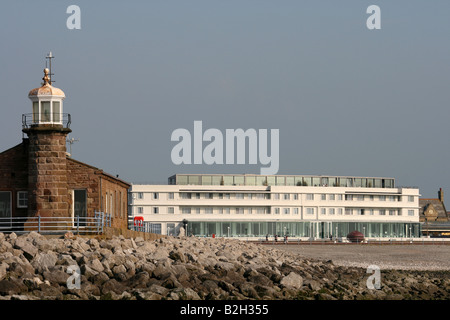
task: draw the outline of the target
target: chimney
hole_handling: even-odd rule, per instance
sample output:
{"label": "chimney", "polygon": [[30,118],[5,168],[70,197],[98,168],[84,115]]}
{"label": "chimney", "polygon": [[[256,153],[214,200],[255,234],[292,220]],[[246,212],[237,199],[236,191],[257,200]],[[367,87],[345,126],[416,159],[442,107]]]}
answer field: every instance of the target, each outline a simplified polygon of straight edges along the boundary
{"label": "chimney", "polygon": [[442,188],[440,188],[438,192],[438,197],[441,202],[444,202],[444,194]]}

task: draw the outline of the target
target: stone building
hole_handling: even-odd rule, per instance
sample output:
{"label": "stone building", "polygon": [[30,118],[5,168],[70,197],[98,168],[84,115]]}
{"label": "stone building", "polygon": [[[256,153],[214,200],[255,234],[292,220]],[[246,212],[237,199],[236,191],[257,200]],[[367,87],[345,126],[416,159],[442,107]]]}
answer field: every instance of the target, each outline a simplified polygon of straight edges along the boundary
{"label": "stone building", "polygon": [[438,198],[423,198],[419,199],[419,203],[420,209],[419,214],[420,222],[448,222],[449,220],[448,214],[444,202],[444,193],[441,187],[438,192]]}
{"label": "stone building", "polygon": [[41,216],[42,217],[93,217],[96,212],[110,213],[112,217],[112,227],[127,228],[128,220],[127,192],[130,184],[99,169],[74,159],[66,151],[66,142],[67,136],[70,132],[71,119],[70,114],[63,113],[64,92],[52,85],[49,69],[45,69],[42,86],[31,90],[28,96],[32,103],[32,113],[22,115],[22,132],[27,135],[20,144],[0,153],[0,218]]}
{"label": "stone building", "polygon": [[424,236],[437,237],[450,237],[450,223],[449,214],[446,209],[444,202],[444,193],[441,187],[438,192],[438,198],[423,198],[419,199],[419,207],[420,205],[419,215],[420,221],[422,225],[422,232]]}

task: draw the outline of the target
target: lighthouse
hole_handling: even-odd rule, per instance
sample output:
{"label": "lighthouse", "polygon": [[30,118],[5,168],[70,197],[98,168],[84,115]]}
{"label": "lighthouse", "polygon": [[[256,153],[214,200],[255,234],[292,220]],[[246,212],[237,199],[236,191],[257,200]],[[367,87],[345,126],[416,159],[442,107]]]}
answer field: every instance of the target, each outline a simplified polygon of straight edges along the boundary
{"label": "lighthouse", "polygon": [[28,216],[60,217],[69,215],[69,203],[66,148],[66,137],[71,132],[70,125],[70,115],[63,113],[63,102],[65,95],[61,89],[52,86],[50,69],[45,68],[42,86],[30,90],[28,96],[31,101],[31,113],[22,115],[23,132],[27,135],[29,140],[28,171]]}

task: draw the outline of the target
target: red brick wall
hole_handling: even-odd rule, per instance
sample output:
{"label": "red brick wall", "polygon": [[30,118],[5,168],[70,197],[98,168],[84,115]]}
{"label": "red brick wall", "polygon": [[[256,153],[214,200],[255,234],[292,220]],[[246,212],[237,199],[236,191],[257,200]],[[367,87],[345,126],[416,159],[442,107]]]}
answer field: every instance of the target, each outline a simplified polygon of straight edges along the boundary
{"label": "red brick wall", "polygon": [[[94,216],[94,212],[105,212],[112,215],[112,226],[118,228],[127,228],[127,216],[128,212],[127,199],[127,194],[129,185],[106,174],[102,170],[85,164],[68,157],[67,165],[68,171],[68,187],[70,192],[75,189],[83,189],[87,190],[87,212],[88,216]],[[72,195],[69,198],[70,207],[72,207]]]}
{"label": "red brick wall", "polygon": [[17,208],[17,191],[28,191],[28,139],[24,139],[22,143],[12,148],[0,153],[0,191],[10,191],[12,196],[12,216],[27,216],[27,208]]}

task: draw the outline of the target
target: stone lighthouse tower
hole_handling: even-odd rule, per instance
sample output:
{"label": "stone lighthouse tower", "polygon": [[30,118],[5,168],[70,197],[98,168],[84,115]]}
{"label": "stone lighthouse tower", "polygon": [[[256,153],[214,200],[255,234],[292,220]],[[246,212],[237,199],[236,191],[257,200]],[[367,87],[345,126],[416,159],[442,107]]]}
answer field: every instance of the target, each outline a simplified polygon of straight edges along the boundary
{"label": "stone lighthouse tower", "polygon": [[43,83],[41,87],[31,90],[28,96],[32,103],[32,113],[22,115],[23,132],[28,135],[29,141],[28,170],[28,216],[54,217],[69,216],[69,199],[67,173],[66,142],[67,135],[71,132],[70,125],[70,114],[63,114],[63,102],[65,95],[63,91],[52,86],[50,69],[45,68],[44,72]]}

